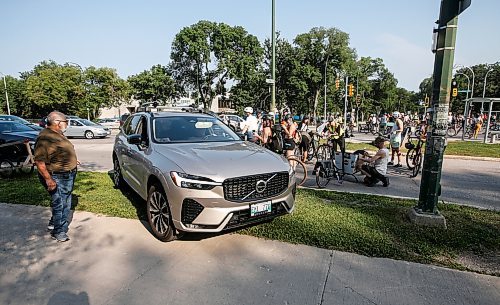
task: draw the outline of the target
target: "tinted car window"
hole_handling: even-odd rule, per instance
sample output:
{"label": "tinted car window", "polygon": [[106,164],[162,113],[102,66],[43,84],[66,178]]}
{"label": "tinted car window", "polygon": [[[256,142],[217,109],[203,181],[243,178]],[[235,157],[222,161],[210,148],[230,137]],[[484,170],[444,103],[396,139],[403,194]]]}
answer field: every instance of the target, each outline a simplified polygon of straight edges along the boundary
{"label": "tinted car window", "polygon": [[141,116],[137,115],[135,116],[133,116],[128,119],[127,120],[123,128],[123,132],[127,135],[135,134],[136,132],[137,127],[140,121]]}
{"label": "tinted car window", "polygon": [[157,118],[153,121],[154,141],[161,143],[176,143],[199,142],[214,142],[239,141],[240,139],[233,131],[216,118],[210,117],[181,116],[177,117],[169,117]]}
{"label": "tinted car window", "polygon": [[0,132],[18,132],[29,131],[33,131],[33,129],[25,125],[19,123],[13,122],[12,121],[8,122],[7,121],[4,123],[0,123]]}

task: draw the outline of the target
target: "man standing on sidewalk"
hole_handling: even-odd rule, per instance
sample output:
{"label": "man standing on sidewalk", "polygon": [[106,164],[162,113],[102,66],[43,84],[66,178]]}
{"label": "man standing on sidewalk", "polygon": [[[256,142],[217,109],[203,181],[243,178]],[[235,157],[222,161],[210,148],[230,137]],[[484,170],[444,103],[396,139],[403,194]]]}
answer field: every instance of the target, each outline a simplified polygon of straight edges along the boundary
{"label": "man standing on sidewalk", "polygon": [[47,125],[45,129],[41,131],[37,139],[35,149],[34,158],[42,185],[46,188],[51,197],[52,216],[47,229],[52,230],[51,234],[53,238],[60,242],[64,242],[70,240],[67,234],[69,225],[68,218],[71,208],[72,194],[78,163],[73,145],[63,134],[68,125],[68,121],[65,115],[61,112],[53,111],[47,117]]}

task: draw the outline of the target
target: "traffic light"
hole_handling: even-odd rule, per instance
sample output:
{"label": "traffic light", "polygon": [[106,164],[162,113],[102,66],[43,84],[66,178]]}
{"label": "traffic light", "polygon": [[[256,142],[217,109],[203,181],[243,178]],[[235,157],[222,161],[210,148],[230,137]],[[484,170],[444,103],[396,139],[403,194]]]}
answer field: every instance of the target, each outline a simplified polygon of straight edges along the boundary
{"label": "traffic light", "polygon": [[457,97],[458,93],[458,86],[457,82],[453,79],[451,85],[452,93],[452,97]]}
{"label": "traffic light", "polygon": [[356,98],[356,102],[359,103],[360,101],[360,95],[357,95]]}
{"label": "traffic light", "polygon": [[337,78],[335,81],[335,88],[338,89],[339,89],[340,85],[340,80]]}
{"label": "traffic light", "polygon": [[349,85],[348,86],[348,96],[351,97],[353,96],[354,88],[355,87],[351,84]]}

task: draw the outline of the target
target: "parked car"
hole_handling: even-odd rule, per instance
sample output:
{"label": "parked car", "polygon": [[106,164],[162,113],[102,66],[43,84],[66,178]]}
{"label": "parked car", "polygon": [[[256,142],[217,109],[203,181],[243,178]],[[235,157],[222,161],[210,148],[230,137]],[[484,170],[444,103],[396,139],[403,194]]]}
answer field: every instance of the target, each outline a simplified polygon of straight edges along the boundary
{"label": "parked car", "polygon": [[161,241],[171,241],[184,232],[217,232],[270,220],[278,216],[291,213],[294,207],[296,185],[292,169],[285,158],[253,143],[243,141],[228,127],[215,117],[199,113],[171,112],[159,112],[157,113],[136,113],[128,118],[116,137],[113,152],[114,176],[114,184],[119,187],[126,183],[145,200],[148,220],[154,234]]}
{"label": "parked car", "polygon": [[107,118],[105,119],[101,119],[97,120],[97,122],[99,125],[113,129],[117,129],[120,128],[120,120],[118,119]]}
{"label": "parked car", "polygon": [[[28,141],[32,150],[34,149],[34,144],[39,133],[39,131],[33,129],[23,124],[13,121],[0,121],[0,145],[16,142],[21,142]],[[0,147],[0,160],[8,159],[12,162],[18,162],[25,159],[28,154],[27,150],[24,143],[19,143],[19,144]]]}
{"label": "parked car", "polygon": [[240,131],[243,129],[245,120],[239,116],[238,115],[234,115],[222,114],[224,115],[220,115],[221,120],[227,125],[234,131]]}
{"label": "parked car", "polygon": [[38,130],[39,132],[42,128],[41,127],[26,120],[14,115],[0,115],[0,121],[13,121],[27,126],[34,130]]}
{"label": "parked car", "polygon": [[90,139],[98,137],[102,138],[106,137],[111,134],[110,128],[99,125],[86,119],[76,118],[68,116],[68,127],[64,134],[67,137],[84,137]]}

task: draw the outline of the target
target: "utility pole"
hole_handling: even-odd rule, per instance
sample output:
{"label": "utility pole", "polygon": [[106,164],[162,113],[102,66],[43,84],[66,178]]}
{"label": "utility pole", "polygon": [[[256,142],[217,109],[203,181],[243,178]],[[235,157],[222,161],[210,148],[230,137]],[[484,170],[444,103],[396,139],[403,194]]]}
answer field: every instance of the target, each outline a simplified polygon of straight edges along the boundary
{"label": "utility pole", "polygon": [[271,85],[271,107],[270,111],[275,111],[276,107],[276,83],[275,85],[276,77],[276,61],[275,63],[276,55],[276,41],[275,20],[275,0],[272,0],[272,61],[271,65],[272,75],[272,79],[273,81]]}
{"label": "utility pole", "polygon": [[441,193],[441,187],[440,183],[444,151],[446,147],[447,118],[450,100],[450,94],[457,27],[458,15],[463,11],[471,4],[471,0],[442,0],[441,5],[438,23],[438,28],[434,30],[437,35],[437,42],[435,50],[435,60],[433,78],[433,90],[431,111],[432,111],[427,129],[427,138],[418,205],[414,208],[410,214],[410,218],[415,222],[429,225],[446,226],[444,217],[441,216],[437,207],[438,198]]}
{"label": "utility pole", "polygon": [[0,73],[3,77],[4,88],[5,92],[6,102],[7,110],[7,114],[10,115],[10,108],[8,94],[7,92],[6,77],[3,73],[0,72]]}
{"label": "utility pole", "polygon": [[347,112],[348,102],[348,86],[349,78],[347,75],[345,78],[345,94],[344,107],[343,122],[345,129],[346,127]]}

